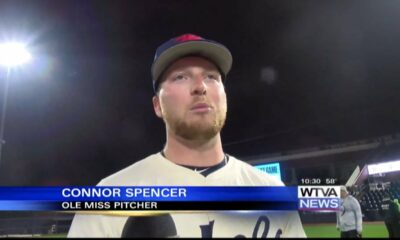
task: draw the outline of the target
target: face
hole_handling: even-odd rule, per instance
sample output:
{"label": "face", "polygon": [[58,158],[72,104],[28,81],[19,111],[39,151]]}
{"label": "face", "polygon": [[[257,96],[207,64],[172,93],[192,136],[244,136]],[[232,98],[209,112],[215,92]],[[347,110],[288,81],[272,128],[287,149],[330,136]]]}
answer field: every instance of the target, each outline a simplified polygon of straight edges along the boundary
{"label": "face", "polygon": [[222,128],[226,119],[227,105],[226,96],[220,73],[213,63],[204,58],[192,56],[188,56],[175,61],[166,71],[162,77],[162,81],[158,95],[153,97],[153,103],[154,109],[157,115],[164,120],[168,131],[173,133],[178,136],[188,140],[209,140],[218,134]]}
{"label": "face", "polygon": [[347,195],[347,193],[346,192],[341,190],[340,192],[340,196],[343,200]]}

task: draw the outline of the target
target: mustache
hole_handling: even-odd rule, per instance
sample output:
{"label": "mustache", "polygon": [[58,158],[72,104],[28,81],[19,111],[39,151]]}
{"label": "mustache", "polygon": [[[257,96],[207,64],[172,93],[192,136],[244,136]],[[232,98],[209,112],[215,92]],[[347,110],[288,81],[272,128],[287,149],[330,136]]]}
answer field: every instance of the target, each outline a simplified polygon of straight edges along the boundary
{"label": "mustache", "polygon": [[213,105],[210,100],[205,97],[195,97],[192,101],[190,105],[194,105],[196,104],[203,103],[207,104],[211,106]]}

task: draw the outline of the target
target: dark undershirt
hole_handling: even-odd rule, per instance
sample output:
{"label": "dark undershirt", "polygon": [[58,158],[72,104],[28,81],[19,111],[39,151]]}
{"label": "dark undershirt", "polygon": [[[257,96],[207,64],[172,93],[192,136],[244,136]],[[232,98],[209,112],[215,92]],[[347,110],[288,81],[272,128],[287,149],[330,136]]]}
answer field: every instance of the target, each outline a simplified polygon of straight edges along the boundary
{"label": "dark undershirt", "polygon": [[[190,169],[196,172],[201,174],[206,177],[207,176],[212,173],[223,167],[227,164],[229,160],[229,156],[226,154],[224,154],[224,159],[219,163],[213,166],[207,167],[199,167],[186,165],[178,164],[177,165]],[[166,158],[164,151],[161,151],[162,156],[165,158]]]}

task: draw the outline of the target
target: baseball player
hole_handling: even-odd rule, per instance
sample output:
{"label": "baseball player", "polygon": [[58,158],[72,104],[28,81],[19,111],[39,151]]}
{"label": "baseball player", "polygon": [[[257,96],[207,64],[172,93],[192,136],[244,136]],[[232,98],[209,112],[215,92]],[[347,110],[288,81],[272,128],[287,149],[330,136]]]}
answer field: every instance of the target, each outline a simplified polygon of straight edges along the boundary
{"label": "baseball player", "polygon": [[[232,66],[232,56],[229,50],[220,43],[191,34],[185,34],[165,42],[157,49],[151,70],[155,95],[152,100],[155,114],[164,121],[166,130],[166,144],[162,150],[100,181],[99,186],[199,186],[283,186],[282,182],[223,152],[220,133],[226,119],[227,101],[224,85],[224,81]],[[207,238],[217,237],[306,237],[297,211],[255,211],[251,212],[219,212],[197,213],[171,213],[172,221],[176,230],[176,236],[183,237]],[[129,217],[116,216],[76,214],[67,237],[122,237]],[[137,231],[157,231],[162,224],[144,227],[137,227]]]}

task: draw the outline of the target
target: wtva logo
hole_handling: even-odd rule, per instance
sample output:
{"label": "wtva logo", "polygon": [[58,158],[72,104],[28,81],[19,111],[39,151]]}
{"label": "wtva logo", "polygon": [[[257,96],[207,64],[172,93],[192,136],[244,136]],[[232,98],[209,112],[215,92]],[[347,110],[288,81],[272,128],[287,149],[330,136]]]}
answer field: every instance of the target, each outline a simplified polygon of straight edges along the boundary
{"label": "wtva logo", "polygon": [[302,210],[318,211],[325,210],[329,210],[338,211],[340,206],[340,187],[338,186],[298,186],[299,209]]}

